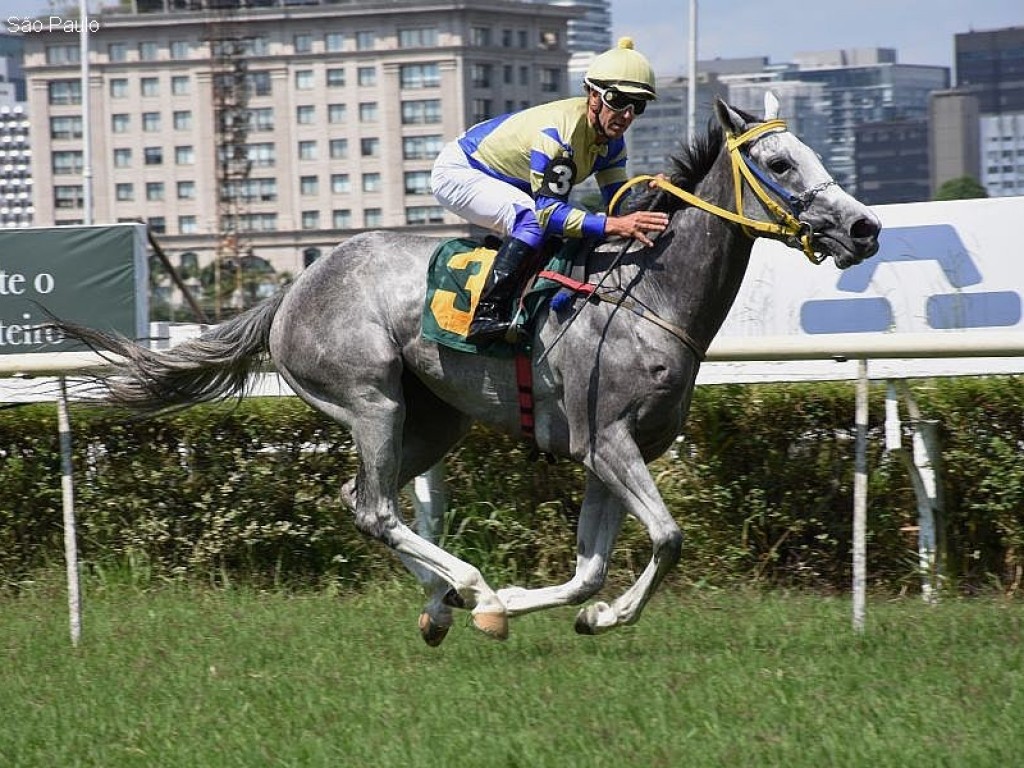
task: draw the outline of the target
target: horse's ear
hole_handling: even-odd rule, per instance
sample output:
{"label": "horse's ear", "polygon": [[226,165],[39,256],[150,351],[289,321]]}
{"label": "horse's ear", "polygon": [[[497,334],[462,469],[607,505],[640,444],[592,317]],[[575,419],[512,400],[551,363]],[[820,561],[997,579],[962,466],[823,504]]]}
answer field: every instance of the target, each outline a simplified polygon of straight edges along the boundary
{"label": "horse's ear", "polygon": [[765,121],[777,119],[779,115],[780,104],[778,99],[771,90],[766,90],[764,96],[764,117]]}
{"label": "horse's ear", "polygon": [[715,104],[715,109],[718,120],[722,127],[728,134],[737,135],[744,133],[747,128],[747,121],[733,108],[726,103],[720,98],[716,97]]}

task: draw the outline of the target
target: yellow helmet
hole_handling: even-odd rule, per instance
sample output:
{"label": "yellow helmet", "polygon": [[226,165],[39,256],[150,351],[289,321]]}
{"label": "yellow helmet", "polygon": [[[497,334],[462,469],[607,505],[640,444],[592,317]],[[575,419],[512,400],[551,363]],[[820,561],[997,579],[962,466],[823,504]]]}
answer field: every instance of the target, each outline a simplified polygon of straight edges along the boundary
{"label": "yellow helmet", "polygon": [[633,40],[628,37],[621,37],[616,47],[597,56],[586,71],[584,81],[587,85],[602,88],[612,87],[624,93],[649,99],[656,99],[655,77],[653,70],[647,59],[633,48]]}

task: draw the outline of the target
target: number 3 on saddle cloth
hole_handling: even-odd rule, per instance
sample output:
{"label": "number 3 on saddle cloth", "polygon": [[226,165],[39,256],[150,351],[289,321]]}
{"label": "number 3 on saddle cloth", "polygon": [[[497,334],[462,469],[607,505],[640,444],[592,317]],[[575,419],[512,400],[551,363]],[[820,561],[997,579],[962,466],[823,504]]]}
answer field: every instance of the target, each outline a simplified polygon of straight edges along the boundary
{"label": "number 3 on saddle cloth", "polygon": [[[465,340],[472,318],[497,251],[472,239],[456,238],[442,242],[432,255],[427,276],[427,289],[422,321],[422,335],[428,339],[457,350],[500,357],[512,357],[518,354],[529,355],[537,312],[561,287],[559,283],[545,278],[528,279],[521,298],[520,334],[518,342],[495,341],[477,344]],[[563,243],[550,243],[528,270],[531,278],[539,272],[545,259],[544,270],[565,275],[583,268],[582,260],[591,243],[573,239]]]}

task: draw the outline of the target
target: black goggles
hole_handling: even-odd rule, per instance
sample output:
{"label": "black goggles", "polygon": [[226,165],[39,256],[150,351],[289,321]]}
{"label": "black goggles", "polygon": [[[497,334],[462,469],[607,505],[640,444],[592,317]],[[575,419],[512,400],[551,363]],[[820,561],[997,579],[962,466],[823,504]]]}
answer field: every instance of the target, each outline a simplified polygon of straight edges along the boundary
{"label": "black goggles", "polygon": [[635,116],[643,114],[646,108],[647,100],[630,96],[612,87],[604,89],[591,85],[599,94],[602,102],[610,109],[615,112],[621,112],[631,107]]}

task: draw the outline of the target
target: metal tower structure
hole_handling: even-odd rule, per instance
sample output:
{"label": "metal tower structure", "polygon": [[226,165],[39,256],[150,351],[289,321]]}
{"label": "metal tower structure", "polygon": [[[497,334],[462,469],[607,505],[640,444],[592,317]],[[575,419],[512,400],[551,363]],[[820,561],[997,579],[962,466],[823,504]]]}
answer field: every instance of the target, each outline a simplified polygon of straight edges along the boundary
{"label": "metal tower structure", "polygon": [[233,3],[219,4],[209,37],[212,91],[214,103],[214,129],[216,161],[217,206],[215,217],[217,248],[214,264],[214,321],[222,319],[223,300],[230,297],[230,305],[241,307],[242,257],[248,252],[243,237],[245,231],[244,220],[249,196],[246,183],[252,170],[248,153],[250,81],[246,56],[247,39],[233,22]]}

